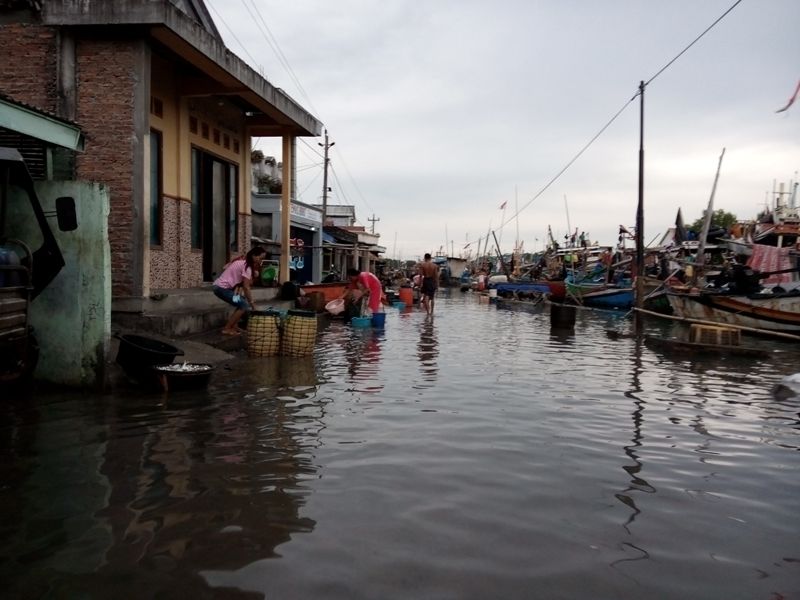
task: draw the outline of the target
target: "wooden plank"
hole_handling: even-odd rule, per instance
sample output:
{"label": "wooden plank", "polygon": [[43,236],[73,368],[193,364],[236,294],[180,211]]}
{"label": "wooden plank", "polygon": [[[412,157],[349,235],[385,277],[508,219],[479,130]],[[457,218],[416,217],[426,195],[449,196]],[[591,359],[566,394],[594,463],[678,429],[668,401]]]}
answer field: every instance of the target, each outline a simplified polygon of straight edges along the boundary
{"label": "wooden plank", "polygon": [[716,326],[723,326],[737,329],[762,335],[767,335],[795,341],[800,341],[800,336],[792,334],[763,329],[731,324],[723,324],[718,322],[712,321],[694,319],[659,313],[641,308],[632,309],[641,313],[682,322]]}

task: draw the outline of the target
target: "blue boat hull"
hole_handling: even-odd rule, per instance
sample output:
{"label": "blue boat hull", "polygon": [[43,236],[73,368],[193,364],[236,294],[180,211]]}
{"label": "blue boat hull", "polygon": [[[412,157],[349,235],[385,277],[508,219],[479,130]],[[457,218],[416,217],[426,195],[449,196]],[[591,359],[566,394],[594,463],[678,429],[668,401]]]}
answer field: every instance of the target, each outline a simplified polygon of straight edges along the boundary
{"label": "blue boat hull", "polygon": [[585,293],[582,297],[582,303],[586,306],[611,309],[622,309],[624,310],[632,308],[634,304],[634,293],[633,288],[617,288],[613,289],[607,289],[589,293]]}

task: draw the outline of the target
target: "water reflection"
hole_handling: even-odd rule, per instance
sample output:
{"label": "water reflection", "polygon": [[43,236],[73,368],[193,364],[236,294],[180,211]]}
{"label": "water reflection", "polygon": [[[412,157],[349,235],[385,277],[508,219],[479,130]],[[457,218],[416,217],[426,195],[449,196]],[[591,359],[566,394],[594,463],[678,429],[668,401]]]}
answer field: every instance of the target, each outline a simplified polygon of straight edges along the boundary
{"label": "water reflection", "polygon": [[[81,398],[67,398],[4,420],[2,431],[2,481],[13,484],[13,496],[1,490],[3,540],[0,549],[6,565],[0,572],[18,596],[33,597],[51,587],[67,598],[87,593],[94,597],[150,597],[170,593],[179,597],[207,594],[208,586],[197,574],[198,569],[237,570],[255,559],[277,557],[276,548],[298,533],[311,532],[316,521],[300,514],[309,490],[305,482],[317,478],[313,452],[316,447],[326,404],[316,397],[314,359],[243,361],[210,392],[110,397],[105,405],[87,406]],[[229,381],[247,382],[248,394]],[[133,582],[128,575],[139,573]]]}
{"label": "water reflection", "polygon": [[378,377],[381,359],[382,346],[385,342],[385,330],[377,328],[353,328],[345,338],[345,357],[348,362],[347,371],[351,380],[355,384],[354,391],[372,394],[381,392],[384,386]]}
{"label": "water reflection", "polygon": [[[574,333],[554,338],[547,319],[520,311],[488,309],[474,298],[457,295],[438,306],[434,322],[418,311],[389,317],[386,332],[334,323],[323,329],[314,359],[237,359],[216,372],[208,392],[163,395],[120,392],[104,397],[59,395],[21,405],[0,404],[0,566],[5,597],[372,598],[519,598],[533,590],[558,590],[560,597],[583,598],[587,580],[597,598],[789,597],[796,588],[798,467],[798,397],[776,400],[769,389],[796,369],[797,360],[739,364],[695,359],[710,367],[700,377],[687,361],[666,361],[631,336],[608,337],[605,322],[581,310]],[[409,402],[409,381],[426,387],[417,402]]]}
{"label": "water reflection", "polygon": [[640,378],[643,370],[642,355],[643,348],[642,337],[636,336],[631,358],[631,382],[630,389],[624,393],[625,397],[633,401],[633,409],[631,413],[631,443],[622,448],[632,463],[622,467],[631,479],[629,485],[614,496],[632,511],[623,526],[629,534],[629,527],[641,512],[636,503],[634,493],[639,492],[653,493],[656,491],[641,475],[644,466],[636,450],[642,447],[645,401],[640,397],[643,391]]}
{"label": "water reflection", "polygon": [[420,364],[419,367],[421,379],[424,383],[415,385],[416,388],[429,388],[437,381],[438,373],[438,364],[437,360],[439,351],[436,328],[434,324],[434,317],[431,315],[425,317],[420,326],[420,331],[419,340],[417,344],[417,356]]}
{"label": "water reflection", "polygon": [[311,388],[317,386],[319,382],[314,356],[300,357],[281,357],[271,357],[266,360],[260,359],[258,363],[253,365],[251,373],[254,381],[275,388]]}

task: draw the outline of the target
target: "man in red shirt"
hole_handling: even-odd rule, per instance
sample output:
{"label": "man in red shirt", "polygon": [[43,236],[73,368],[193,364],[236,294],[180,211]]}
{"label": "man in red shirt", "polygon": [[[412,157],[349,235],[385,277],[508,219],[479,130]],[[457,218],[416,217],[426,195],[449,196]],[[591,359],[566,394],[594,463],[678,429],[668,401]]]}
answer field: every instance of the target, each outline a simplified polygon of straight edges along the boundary
{"label": "man in red shirt", "polygon": [[351,288],[356,288],[362,291],[367,298],[369,310],[373,313],[378,312],[381,305],[383,294],[382,286],[379,279],[373,273],[366,271],[361,273],[356,269],[349,269],[348,274],[351,284]]}

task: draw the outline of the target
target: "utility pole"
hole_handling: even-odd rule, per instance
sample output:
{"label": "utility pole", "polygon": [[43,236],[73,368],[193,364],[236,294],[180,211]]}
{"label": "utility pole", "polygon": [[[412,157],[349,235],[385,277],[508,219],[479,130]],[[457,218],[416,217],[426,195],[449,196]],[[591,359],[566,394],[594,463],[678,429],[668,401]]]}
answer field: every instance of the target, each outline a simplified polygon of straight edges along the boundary
{"label": "utility pole", "polygon": [[[641,309],[644,304],[644,241],[643,237],[644,233],[644,115],[644,104],[645,84],[642,80],[639,87],[640,105],[640,139],[638,173],[638,200],[636,218],[636,256],[635,303],[636,308]],[[640,321],[637,317],[637,326]]]}
{"label": "utility pole", "polygon": [[371,233],[375,234],[375,222],[379,222],[381,218],[375,218],[375,214],[373,212],[372,218],[368,218],[367,220],[371,222]]}
{"label": "utility pole", "polygon": [[322,229],[323,233],[327,215],[328,181],[328,168],[330,160],[329,157],[329,148],[336,144],[333,142],[329,142],[327,128],[324,132],[325,140],[324,144],[319,142],[318,145],[324,148],[323,182],[322,211]]}

